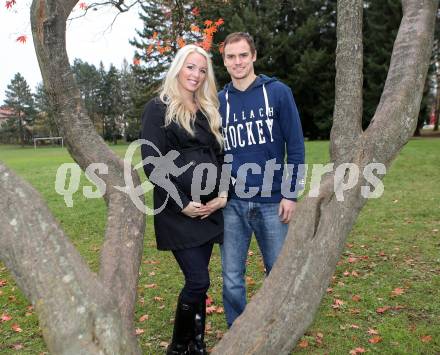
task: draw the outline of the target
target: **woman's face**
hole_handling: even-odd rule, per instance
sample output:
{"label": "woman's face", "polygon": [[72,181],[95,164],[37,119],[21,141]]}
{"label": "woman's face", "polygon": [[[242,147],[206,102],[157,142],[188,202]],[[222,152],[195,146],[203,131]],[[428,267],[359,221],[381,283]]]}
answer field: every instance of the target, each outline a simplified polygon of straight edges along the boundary
{"label": "woman's face", "polygon": [[198,53],[194,52],[188,55],[178,75],[178,81],[181,89],[190,94],[195,93],[203,83],[207,75],[207,61],[205,57]]}

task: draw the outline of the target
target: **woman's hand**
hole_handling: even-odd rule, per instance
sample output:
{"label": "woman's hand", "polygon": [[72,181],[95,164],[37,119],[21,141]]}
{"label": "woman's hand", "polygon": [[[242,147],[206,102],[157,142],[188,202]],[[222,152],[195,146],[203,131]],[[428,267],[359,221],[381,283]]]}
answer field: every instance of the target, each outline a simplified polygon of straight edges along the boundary
{"label": "woman's hand", "polygon": [[203,206],[201,203],[197,202],[191,201],[181,212],[187,216],[191,218],[193,218],[198,217],[202,215],[201,209]]}
{"label": "woman's hand", "polygon": [[227,198],[225,197],[216,197],[205,204],[207,205],[202,205],[199,210],[201,213],[201,219],[207,218],[208,216],[217,210],[226,206]]}

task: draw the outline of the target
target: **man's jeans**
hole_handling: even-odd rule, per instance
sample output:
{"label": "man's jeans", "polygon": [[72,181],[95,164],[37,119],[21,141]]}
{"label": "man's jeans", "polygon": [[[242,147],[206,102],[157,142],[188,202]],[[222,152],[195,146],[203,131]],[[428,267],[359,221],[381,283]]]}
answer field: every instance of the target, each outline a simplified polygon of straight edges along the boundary
{"label": "man's jeans", "polygon": [[235,199],[231,199],[227,204],[223,211],[224,219],[224,241],[221,247],[223,284],[223,301],[228,327],[230,327],[234,321],[243,311],[246,305],[246,289],[245,282],[246,260],[253,231],[263,257],[267,275],[269,273],[281,249],[287,233],[288,225],[281,222],[278,215],[279,203],[264,203],[244,201]]}

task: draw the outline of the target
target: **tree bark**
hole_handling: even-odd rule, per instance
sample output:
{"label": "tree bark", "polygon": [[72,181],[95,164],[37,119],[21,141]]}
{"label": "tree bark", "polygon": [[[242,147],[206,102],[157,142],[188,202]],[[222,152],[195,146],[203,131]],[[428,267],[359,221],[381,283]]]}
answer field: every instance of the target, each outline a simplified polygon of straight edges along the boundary
{"label": "tree bark", "polygon": [[[214,349],[212,354],[288,354],[311,323],[340,257],[346,238],[366,200],[361,194],[361,185],[368,185],[362,177],[352,189],[345,191],[343,201],[339,201],[335,193],[341,185],[335,178],[335,174],[331,173],[324,178],[317,198],[308,197],[299,204],[294,219],[291,223],[284,247],[271,273],[241,315]],[[336,103],[334,128],[332,132],[332,159],[337,163],[349,162],[358,165],[360,173],[369,162],[384,163],[387,167],[413,133],[417,120],[431,50],[437,1],[403,1],[403,17],[394,47],[388,76],[378,109],[368,129],[360,135],[358,123],[360,108],[349,107],[354,104],[360,106],[358,89],[361,81],[358,63],[347,74],[354,79],[354,103],[345,97],[353,97],[346,89],[337,88],[336,92],[343,95]],[[337,78],[346,71],[346,58],[353,54],[357,63],[361,48],[358,44],[358,31],[338,31]],[[353,28],[351,23],[359,20],[359,1],[345,3],[344,16],[338,16],[338,28]],[[346,85],[342,79],[339,85]]]}
{"label": "tree bark", "polygon": [[[77,0],[34,0],[31,9],[31,23],[35,48],[45,87],[58,112],[55,116],[61,134],[65,139],[66,145],[72,157],[84,171],[92,163],[104,163],[108,168],[108,174],[97,174],[105,183],[107,188],[104,198],[107,204],[108,211],[104,245],[101,252],[99,277],[104,286],[113,290],[122,315],[123,322],[127,329],[133,330],[133,319],[139,268],[142,254],[145,225],[145,215],[135,207],[128,195],[114,188],[116,186],[125,186],[123,162],[114,154],[97,133],[87,114],[70,66],[66,50],[65,38],[66,30],[66,21]],[[141,183],[136,172],[132,170],[131,174],[135,187]]]}
{"label": "tree bark", "polygon": [[135,336],[123,323],[117,304],[117,299],[101,281],[90,270],[75,248],[64,234],[39,194],[29,185],[0,163],[0,226],[0,258],[12,273],[18,285],[35,307],[46,344],[51,353],[75,355],[82,354],[139,354]]}

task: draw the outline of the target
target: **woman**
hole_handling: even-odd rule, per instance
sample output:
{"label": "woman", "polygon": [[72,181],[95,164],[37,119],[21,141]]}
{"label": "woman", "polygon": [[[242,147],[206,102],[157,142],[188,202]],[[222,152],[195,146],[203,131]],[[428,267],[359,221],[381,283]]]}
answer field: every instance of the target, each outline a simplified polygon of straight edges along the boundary
{"label": "woman", "polygon": [[[159,97],[152,100],[146,105],[142,119],[142,138],[150,142],[142,146],[142,156],[145,172],[154,186],[154,209],[160,212],[153,216],[158,250],[171,250],[185,277],[185,284],[178,297],[172,341],[167,350],[167,354],[207,354],[204,341],[206,302],[206,293],[210,284],[208,267],[214,243],[221,243],[223,238],[223,218],[221,209],[226,205],[227,191],[219,191],[221,166],[223,162],[221,126],[221,120],[218,110],[219,105],[211,60],[204,50],[194,45],[187,45],[179,50],[168,71],[162,85]],[[216,167],[217,174],[201,174],[200,163],[210,163]],[[163,159],[155,159],[159,156],[158,150]],[[201,194],[205,190],[208,194]]]}

